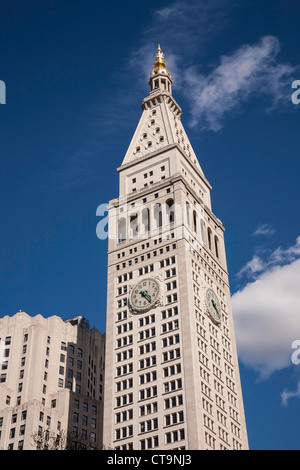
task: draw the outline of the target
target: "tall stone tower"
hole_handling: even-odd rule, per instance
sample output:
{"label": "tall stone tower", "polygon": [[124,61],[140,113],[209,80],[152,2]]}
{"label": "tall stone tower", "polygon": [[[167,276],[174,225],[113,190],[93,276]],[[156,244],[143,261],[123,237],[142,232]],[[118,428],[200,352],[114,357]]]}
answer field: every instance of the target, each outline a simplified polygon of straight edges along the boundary
{"label": "tall stone tower", "polygon": [[204,175],[181,122],[182,111],[172,95],[172,79],[159,46],[149,83],[151,92],[143,101],[141,118],[119,171],[120,179],[119,198],[110,201],[109,211],[110,229],[108,260],[108,275],[104,425],[104,445],[125,450],[161,449],[165,450],[184,449],[248,449],[248,444],[231,307],[222,222],[212,213],[210,195],[211,187]]}

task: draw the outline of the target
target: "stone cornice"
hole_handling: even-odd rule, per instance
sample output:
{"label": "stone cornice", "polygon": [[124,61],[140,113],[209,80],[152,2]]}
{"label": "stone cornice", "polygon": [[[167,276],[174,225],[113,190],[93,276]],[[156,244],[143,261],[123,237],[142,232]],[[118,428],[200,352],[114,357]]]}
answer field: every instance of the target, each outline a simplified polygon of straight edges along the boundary
{"label": "stone cornice", "polygon": [[173,97],[170,92],[159,90],[151,92],[150,92],[149,96],[145,97],[142,103],[142,109],[145,110],[150,109],[160,103],[164,101],[166,102],[172,112],[180,119],[182,115],[182,111],[180,107],[176,101]]}

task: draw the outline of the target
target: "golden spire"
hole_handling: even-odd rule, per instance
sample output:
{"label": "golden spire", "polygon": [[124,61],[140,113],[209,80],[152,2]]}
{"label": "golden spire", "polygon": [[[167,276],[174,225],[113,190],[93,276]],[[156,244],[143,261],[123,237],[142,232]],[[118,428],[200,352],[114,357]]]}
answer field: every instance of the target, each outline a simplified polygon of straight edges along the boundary
{"label": "golden spire", "polygon": [[152,77],[157,74],[164,74],[170,77],[171,79],[171,76],[166,67],[166,63],[164,58],[164,54],[161,51],[160,45],[158,43],[158,50],[155,57],[154,67],[152,72],[151,77]]}

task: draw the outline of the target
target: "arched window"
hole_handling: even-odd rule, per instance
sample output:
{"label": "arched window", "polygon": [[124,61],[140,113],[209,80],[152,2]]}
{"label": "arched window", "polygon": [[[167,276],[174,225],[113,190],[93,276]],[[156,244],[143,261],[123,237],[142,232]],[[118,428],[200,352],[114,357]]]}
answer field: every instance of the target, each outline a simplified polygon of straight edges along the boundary
{"label": "arched window", "polygon": [[193,210],[193,226],[192,228],[195,233],[197,232],[197,215],[195,210]]}
{"label": "arched window", "polygon": [[208,246],[211,251],[212,248],[212,232],[210,228],[208,227],[207,231],[208,239]]}
{"label": "arched window", "polygon": [[190,216],[190,211],[191,213],[190,205],[187,201],[186,204],[186,219],[187,225],[191,226],[190,225],[191,223]]}
{"label": "arched window", "polygon": [[201,230],[201,240],[203,244],[205,241],[205,224],[203,219],[201,218],[200,224]]}
{"label": "arched window", "polygon": [[219,258],[219,241],[217,236],[214,237],[215,247],[215,253],[217,258]]}
{"label": "arched window", "polygon": [[150,229],[150,217],[149,210],[148,208],[144,208],[142,212],[142,218],[143,232],[145,233],[149,231]]}
{"label": "arched window", "polygon": [[169,223],[174,222],[175,218],[175,214],[174,201],[173,199],[168,199],[166,202],[166,207],[167,223]]}
{"label": "arched window", "polygon": [[139,214],[135,213],[130,216],[130,223],[131,235],[132,237],[136,237],[137,236],[139,231],[138,222],[138,215]]}
{"label": "arched window", "polygon": [[126,220],[125,218],[121,218],[120,220],[119,218],[118,229],[118,243],[122,242],[127,239],[126,234]]}
{"label": "arched window", "polygon": [[162,213],[161,204],[155,204],[154,207],[154,212],[155,228],[158,228],[162,226]]}

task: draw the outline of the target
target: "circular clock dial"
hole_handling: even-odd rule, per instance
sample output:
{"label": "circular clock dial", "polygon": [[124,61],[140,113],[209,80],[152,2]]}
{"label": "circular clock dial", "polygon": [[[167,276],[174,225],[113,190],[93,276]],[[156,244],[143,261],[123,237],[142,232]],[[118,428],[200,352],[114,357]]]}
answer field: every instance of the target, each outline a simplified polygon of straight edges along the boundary
{"label": "circular clock dial", "polygon": [[218,299],[215,293],[212,289],[208,289],[206,293],[206,299],[208,311],[211,317],[215,322],[219,323],[221,320],[221,313],[220,304]]}
{"label": "circular clock dial", "polygon": [[158,298],[159,294],[159,285],[157,280],[152,278],[142,279],[138,284],[137,283],[134,287],[131,292],[130,299],[131,306],[136,310],[141,311],[146,310],[150,308],[154,305]]}

